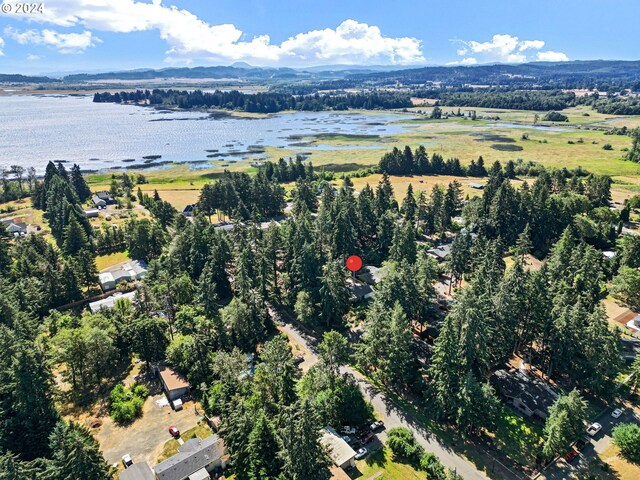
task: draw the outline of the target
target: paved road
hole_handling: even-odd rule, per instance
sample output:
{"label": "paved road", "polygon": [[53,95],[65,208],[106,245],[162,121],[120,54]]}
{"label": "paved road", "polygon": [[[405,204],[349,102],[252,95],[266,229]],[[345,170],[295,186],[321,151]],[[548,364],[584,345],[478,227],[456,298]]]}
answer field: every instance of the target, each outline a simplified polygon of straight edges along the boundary
{"label": "paved road", "polygon": [[[485,480],[489,477],[477,470],[475,466],[457,454],[451,449],[439,441],[432,433],[428,431],[416,420],[399,408],[373,385],[368,382],[357,372],[349,367],[344,367],[341,371],[350,373],[355,377],[366,400],[372,403],[373,407],[382,414],[386,429],[402,426],[412,430],[418,441],[426,450],[435,453],[444,465],[455,470],[459,474],[463,476],[465,480]],[[308,350],[314,364],[318,361],[315,349],[312,345],[313,340],[304,335],[291,324],[285,324],[280,327],[298,343]],[[379,435],[381,441],[386,441],[386,432]]]}
{"label": "paved road", "polygon": [[[611,418],[611,408],[602,414],[596,421],[602,425],[602,430],[592,438],[589,438],[590,443],[586,445],[580,453],[580,457],[576,458],[572,463],[568,463],[564,458],[558,459],[555,464],[550,467],[538,478],[541,480],[562,480],[566,479],[577,478],[580,471],[586,469],[589,463],[597,457],[597,455],[607,449],[611,443],[611,431],[618,423],[627,423],[640,422],[640,418],[631,409],[627,408],[623,410],[623,415],[617,419]],[[571,449],[567,448],[567,452]]]}

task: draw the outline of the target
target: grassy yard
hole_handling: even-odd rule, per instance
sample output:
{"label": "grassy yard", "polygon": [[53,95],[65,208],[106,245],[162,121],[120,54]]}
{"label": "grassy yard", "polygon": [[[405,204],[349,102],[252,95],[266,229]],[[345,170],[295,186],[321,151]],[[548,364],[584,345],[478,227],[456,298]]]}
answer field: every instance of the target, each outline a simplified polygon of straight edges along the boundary
{"label": "grassy yard", "polygon": [[512,460],[517,463],[524,466],[532,466],[535,462],[535,457],[539,447],[542,437],[542,428],[532,422],[528,422],[507,407],[502,406],[499,412],[497,426],[493,435],[494,441],[499,450]]}
{"label": "grassy yard", "polygon": [[104,255],[96,257],[96,266],[99,272],[115,264],[129,260],[126,250],[125,252],[117,252],[112,254]]}
{"label": "grassy yard", "polygon": [[[198,437],[202,439],[210,436],[213,434],[210,428],[205,423],[201,423],[193,428],[181,433],[180,437],[183,441],[187,441],[189,439]],[[157,462],[159,463],[176,454],[180,445],[176,439],[172,439],[166,442]]]}
{"label": "grassy yard", "polygon": [[418,470],[411,465],[393,460],[393,455],[388,448],[384,447],[383,448],[370,453],[366,458],[355,462],[357,467],[346,471],[352,479],[360,478],[364,480],[375,478],[382,480],[400,480],[425,479],[425,473]]}
{"label": "grassy yard", "polygon": [[599,458],[610,467],[611,473],[607,476],[603,475],[597,478],[616,478],[620,480],[635,480],[640,478],[640,465],[629,462],[619,454],[619,449],[613,445],[611,445],[599,454]]}

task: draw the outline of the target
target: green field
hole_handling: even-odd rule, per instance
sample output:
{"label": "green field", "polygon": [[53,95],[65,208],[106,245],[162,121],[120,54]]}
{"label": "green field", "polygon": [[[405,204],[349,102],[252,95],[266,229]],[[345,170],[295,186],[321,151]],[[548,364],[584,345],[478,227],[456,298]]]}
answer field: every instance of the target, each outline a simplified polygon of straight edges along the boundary
{"label": "green field", "polygon": [[[453,117],[448,119],[432,120],[428,117],[431,107],[416,107],[407,112],[407,118],[397,121],[410,126],[406,132],[394,136],[366,135],[340,135],[324,134],[300,138],[301,143],[312,145],[320,144],[340,147],[340,150],[308,150],[314,166],[345,173],[376,165],[382,154],[394,147],[403,148],[406,144],[414,148],[423,144],[429,153],[438,153],[446,158],[457,157],[465,165],[482,155],[487,165],[497,160],[503,163],[512,160],[534,161],[550,168],[574,168],[580,166],[593,173],[611,175],[614,181],[614,200],[620,200],[640,191],[640,165],[624,160],[625,150],[632,144],[629,136],[605,135],[605,131],[614,126],[640,127],[640,117],[604,115],[583,106],[563,110],[570,122],[559,124],[544,122],[533,123],[536,112],[530,111],[495,109],[475,109],[479,117],[500,117],[496,120]],[[207,169],[191,169],[186,164],[150,171],[134,171],[145,174],[150,183],[142,186],[143,191],[150,192],[157,188],[161,193],[167,192],[168,200],[179,208],[196,200],[198,190],[205,184],[220,176],[225,168],[232,171],[255,171],[250,165],[251,160],[247,159],[222,168],[222,161]],[[282,157],[290,157],[305,150],[282,149],[268,145],[265,152],[270,160],[275,161]],[[111,172],[90,175],[91,188],[107,188],[111,181]],[[444,107],[444,112],[457,111],[457,107]],[[613,150],[603,150],[604,144],[610,144]],[[462,107],[461,112],[474,109]]]}

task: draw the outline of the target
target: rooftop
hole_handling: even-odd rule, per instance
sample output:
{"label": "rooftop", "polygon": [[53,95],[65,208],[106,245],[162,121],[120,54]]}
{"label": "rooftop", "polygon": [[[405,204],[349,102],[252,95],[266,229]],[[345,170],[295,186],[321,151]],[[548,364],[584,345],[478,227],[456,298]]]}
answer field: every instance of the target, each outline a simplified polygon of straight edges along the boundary
{"label": "rooftop", "polygon": [[513,369],[509,371],[501,370],[494,372],[491,378],[491,383],[495,385],[498,391],[503,395],[509,398],[519,398],[529,409],[547,412],[549,407],[554,403],[558,396],[551,388],[538,378],[519,369]]}
{"label": "rooftop", "polygon": [[433,247],[427,250],[427,253],[440,259],[444,259],[445,258],[450,254],[451,250],[451,245],[449,244],[443,244],[435,247]]}
{"label": "rooftop", "polygon": [[124,293],[117,293],[113,295],[103,299],[90,303],[89,306],[90,310],[94,313],[100,310],[102,307],[107,308],[113,308],[117,300],[122,299],[126,299],[132,302],[135,297],[136,292],[134,291],[122,294]]}
{"label": "rooftop", "polygon": [[141,463],[135,463],[131,465],[126,469],[119,473],[119,480],[155,480],[155,476],[149,465],[145,462]]}
{"label": "rooftop", "polygon": [[183,388],[187,388],[190,386],[187,380],[180,374],[175,371],[169,367],[165,366],[160,366],[158,369],[160,376],[162,379],[168,390],[174,390]]}
{"label": "rooftop", "polygon": [[321,444],[327,449],[330,457],[337,466],[341,466],[353,459],[355,455],[355,452],[349,444],[331,427],[327,426],[322,429],[321,433],[322,435],[320,439]]}
{"label": "rooftop", "polygon": [[[219,436],[215,434],[204,439],[194,438],[187,440],[183,445],[178,448],[179,452],[175,455],[155,466],[154,470],[158,480],[182,480],[195,474],[222,457],[224,453],[224,445],[222,440]],[[193,478],[199,478],[197,475]]]}

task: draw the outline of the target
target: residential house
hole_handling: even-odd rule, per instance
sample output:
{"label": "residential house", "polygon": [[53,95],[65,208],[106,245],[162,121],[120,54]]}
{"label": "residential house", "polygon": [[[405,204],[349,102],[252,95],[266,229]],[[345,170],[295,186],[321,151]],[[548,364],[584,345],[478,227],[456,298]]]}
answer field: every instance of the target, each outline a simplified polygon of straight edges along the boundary
{"label": "residential house", "polygon": [[186,217],[193,217],[196,212],[196,205],[194,204],[190,204],[185,206],[182,212],[182,215]]}
{"label": "residential house", "polygon": [[134,292],[121,293],[119,292],[106,298],[89,303],[90,310],[94,313],[98,312],[102,308],[110,309],[113,308],[117,300],[121,299],[125,299],[133,302],[133,301],[137,292],[133,291]]}
{"label": "residential house", "polygon": [[102,288],[105,292],[116,288],[117,284],[121,282],[133,282],[141,279],[146,275],[147,269],[147,263],[143,260],[131,260],[116,264],[101,271],[99,275],[99,282]]}
{"label": "residential house", "polygon": [[119,473],[119,480],[156,480],[155,474],[146,461],[142,463],[135,463],[131,465],[127,468]]}
{"label": "residential house", "polygon": [[356,273],[356,278],[364,282],[369,285],[374,286],[380,283],[381,280],[388,270],[386,267],[365,266]]}
{"label": "residential house", "polygon": [[543,420],[547,418],[549,414],[549,409],[558,398],[558,394],[554,391],[545,383],[535,376],[521,369],[514,369],[507,371],[503,369],[493,373],[490,379],[491,383],[502,396],[511,402],[514,407],[528,417],[536,416]]}
{"label": "residential house", "polygon": [[99,209],[106,208],[107,204],[105,200],[101,199],[98,195],[92,197],[92,201],[95,207]]}
{"label": "residential house", "polygon": [[0,223],[4,224],[7,232],[17,237],[26,235],[28,226],[25,222],[17,222],[13,220],[9,219],[4,219],[0,221]]}
{"label": "residential house", "polygon": [[102,200],[108,205],[117,204],[116,200],[112,195],[108,193],[103,191],[104,192],[99,192],[95,195]]}
{"label": "residential house", "polygon": [[[619,338],[620,355],[622,359],[628,362],[633,362],[640,352],[640,339],[634,338]],[[637,318],[640,320],[640,314]]]}
{"label": "residential house", "polygon": [[190,385],[183,375],[164,365],[160,365],[156,367],[164,390],[168,398],[171,402],[189,393]]}
{"label": "residential house", "polygon": [[224,469],[226,466],[226,451],[223,440],[216,434],[203,439],[197,438],[193,438],[186,441],[178,449],[178,453],[157,465],[153,469],[157,480],[203,480],[211,478],[210,474],[215,471]]}
{"label": "residential house", "polygon": [[327,451],[329,456],[336,466],[343,469],[353,467],[355,466],[355,455],[356,453],[350,445],[330,426],[327,426],[322,429],[321,434],[320,442]]}
{"label": "residential house", "polygon": [[347,280],[347,286],[350,291],[352,299],[358,301],[372,298],[374,294],[372,287],[366,283],[358,281],[357,279],[350,277]]}
{"label": "residential house", "polygon": [[451,253],[451,244],[443,244],[431,248],[427,250],[427,254],[432,257],[436,259],[439,263],[444,262]]}

